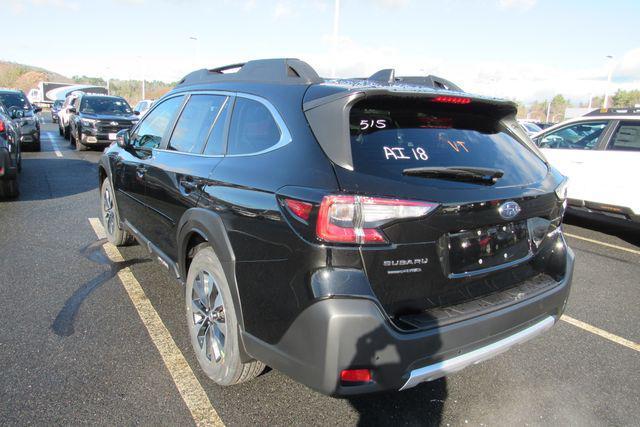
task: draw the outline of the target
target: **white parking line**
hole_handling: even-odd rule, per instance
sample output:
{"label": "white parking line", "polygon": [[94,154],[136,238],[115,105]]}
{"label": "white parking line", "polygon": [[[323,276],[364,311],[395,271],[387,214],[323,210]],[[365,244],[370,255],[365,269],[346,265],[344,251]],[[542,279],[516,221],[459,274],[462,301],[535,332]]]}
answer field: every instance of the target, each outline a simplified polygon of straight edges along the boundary
{"label": "white parking line", "polygon": [[51,144],[54,150],[55,155],[60,158],[63,157],[63,156],[56,142],[55,141],[55,136],[48,132],[42,136],[45,136]]}
{"label": "white parking line", "polygon": [[564,235],[570,237],[585,241],[596,244],[615,249],[624,251],[638,255],[640,255],[640,251],[612,244],[607,243],[592,239],[583,237],[565,232]]}
{"label": "white parking line", "polygon": [[640,344],[634,342],[621,337],[586,323],[566,315],[562,315],[560,319],[575,326],[616,343],[634,350],[640,352]]}
{"label": "white parking line", "polygon": [[[190,412],[197,426],[225,426],[213,407],[206,393],[164,324],[129,267],[126,267],[118,272],[118,276],[163,360],[182,398]],[[124,262],[123,257],[115,246],[108,242],[102,245],[107,255],[112,262]],[[89,218],[90,223],[98,238],[106,238],[105,233],[99,218]]]}

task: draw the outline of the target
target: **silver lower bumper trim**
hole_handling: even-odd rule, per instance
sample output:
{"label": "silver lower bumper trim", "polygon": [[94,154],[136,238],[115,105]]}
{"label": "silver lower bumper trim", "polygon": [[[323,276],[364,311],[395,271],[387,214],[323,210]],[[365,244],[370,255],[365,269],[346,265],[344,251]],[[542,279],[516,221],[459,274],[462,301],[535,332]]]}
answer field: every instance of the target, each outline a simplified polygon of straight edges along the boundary
{"label": "silver lower bumper trim", "polygon": [[549,329],[554,325],[556,320],[553,316],[550,316],[521,331],[488,345],[450,359],[446,360],[411,371],[409,378],[405,384],[399,390],[403,390],[414,387],[420,383],[437,379],[459,371],[469,366],[491,358],[507,350],[513,346],[529,340]]}

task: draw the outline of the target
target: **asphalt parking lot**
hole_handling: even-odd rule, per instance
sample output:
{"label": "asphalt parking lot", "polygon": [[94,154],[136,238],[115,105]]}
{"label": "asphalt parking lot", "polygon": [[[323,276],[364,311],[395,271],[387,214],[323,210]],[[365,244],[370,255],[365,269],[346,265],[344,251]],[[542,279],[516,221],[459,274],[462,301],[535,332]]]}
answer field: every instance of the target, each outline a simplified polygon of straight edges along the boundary
{"label": "asphalt parking lot", "polygon": [[0,424],[127,424],[326,425],[634,425],[640,424],[640,233],[568,217],[565,233],[577,257],[573,287],[565,318],[548,333],[495,358],[448,377],[404,392],[340,399],[323,396],[271,369],[252,382],[229,388],[217,387],[200,372],[189,343],[184,316],[182,289],[158,262],[150,259],[140,245],[118,249],[105,245],[94,219],[98,217],[97,164],[100,151],[76,152],[58,133],[56,125],[43,124],[42,153],[24,153],[20,198],[0,203],[0,367]]}

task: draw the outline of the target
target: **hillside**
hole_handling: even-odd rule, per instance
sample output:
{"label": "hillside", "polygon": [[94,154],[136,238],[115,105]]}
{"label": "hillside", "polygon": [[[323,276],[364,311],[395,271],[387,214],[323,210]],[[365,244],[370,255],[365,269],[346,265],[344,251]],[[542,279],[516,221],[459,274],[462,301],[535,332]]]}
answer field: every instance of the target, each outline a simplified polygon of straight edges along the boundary
{"label": "hillside", "polygon": [[[58,82],[92,84],[103,86],[107,86],[107,82],[101,78],[82,76],[67,77],[55,72],[50,71],[42,68],[10,62],[0,61],[0,87],[16,88],[28,93],[30,89],[36,88],[40,81],[53,81]],[[140,80],[121,80],[113,79],[109,83],[111,94],[121,96],[128,100],[133,105],[141,99],[142,83]],[[173,87],[176,83],[167,83],[159,81],[145,81],[146,98],[151,99],[157,99]]]}

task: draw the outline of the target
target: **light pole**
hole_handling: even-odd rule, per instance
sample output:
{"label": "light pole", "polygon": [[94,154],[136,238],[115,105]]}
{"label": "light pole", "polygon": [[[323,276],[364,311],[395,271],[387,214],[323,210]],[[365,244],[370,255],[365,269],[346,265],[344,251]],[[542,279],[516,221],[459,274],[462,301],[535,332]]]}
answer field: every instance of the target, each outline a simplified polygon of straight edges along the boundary
{"label": "light pole", "polygon": [[608,100],[612,75],[613,70],[614,66],[613,61],[613,56],[607,54],[606,59],[607,57],[607,62],[609,66],[605,95],[602,108],[606,109],[608,104]]}
{"label": "light pole", "polygon": [[194,68],[197,68],[199,53],[199,41],[198,37],[194,36],[190,36],[188,39],[194,42]]}
{"label": "light pole", "polygon": [[336,77],[336,63],[335,54],[337,50],[339,29],[340,5],[340,0],[335,0],[333,22],[333,31],[331,43],[332,56],[333,58],[332,62],[331,77],[334,78]]}
{"label": "light pole", "polygon": [[142,82],[141,89],[142,100],[146,99],[146,95],[145,78],[145,68],[142,56],[137,56],[141,63],[142,78]]}

